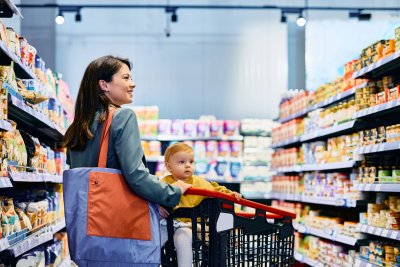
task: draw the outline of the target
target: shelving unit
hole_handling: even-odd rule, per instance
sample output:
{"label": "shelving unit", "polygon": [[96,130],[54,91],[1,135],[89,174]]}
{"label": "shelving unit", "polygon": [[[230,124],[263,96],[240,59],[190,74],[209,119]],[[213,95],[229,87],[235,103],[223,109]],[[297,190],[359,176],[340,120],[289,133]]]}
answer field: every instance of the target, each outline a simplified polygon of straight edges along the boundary
{"label": "shelving unit", "polygon": [[15,244],[10,245],[8,238],[4,238],[0,239],[0,251],[8,250],[12,251],[14,256],[16,257],[23,254],[32,249],[36,247],[53,239],[53,235],[65,227],[65,220],[60,220],[60,221],[52,225],[45,226],[33,234],[28,236],[29,237],[24,238]]}
{"label": "shelving unit", "polygon": [[[48,147],[57,148],[62,140],[65,133],[65,129],[63,129],[40,111],[34,105],[30,105],[18,92],[18,90],[5,82],[1,81],[1,88],[7,90],[7,117],[15,122],[18,130],[23,130],[30,135],[39,139],[40,144],[46,144]],[[42,224],[31,231],[25,228],[18,232],[13,232],[5,237],[0,238],[0,245],[1,259],[10,260],[14,265],[19,257],[44,244],[53,240],[55,234],[65,228],[65,219],[55,215],[51,218],[58,218],[57,221],[50,224]],[[16,172],[11,168],[9,168],[8,177],[0,177],[0,188],[2,195],[14,198],[14,193],[18,194],[19,190],[41,188],[48,190],[49,185],[45,183],[62,183],[62,175],[48,175],[45,170],[33,172],[30,167],[26,166],[26,172]],[[43,79],[39,80],[34,71],[22,62],[18,55],[9,49],[4,40],[0,40],[0,64],[7,66],[12,65],[17,79],[32,79],[42,86],[48,86],[48,84],[42,84]],[[23,17],[11,0],[3,0],[0,6],[0,17],[12,17],[13,13]],[[14,131],[11,123],[5,120],[0,120],[0,131]],[[71,266],[71,260],[66,257],[59,266],[64,267]],[[55,89],[51,85],[51,89],[45,87],[47,91]],[[60,107],[61,111],[65,113],[64,107]],[[55,100],[58,108],[59,103]],[[8,77],[10,80],[14,75]],[[42,149],[48,149],[43,146]],[[9,166],[13,166],[8,162]],[[36,191],[32,190],[32,194]],[[3,236],[7,233],[3,232]],[[21,168],[24,166],[17,166]]]}
{"label": "shelving unit", "polygon": [[359,231],[370,234],[370,235],[374,235],[391,239],[395,240],[400,241],[400,231],[398,230],[391,230],[378,227],[371,226],[363,224],[359,224],[358,227]]}
{"label": "shelving unit", "polygon": [[8,84],[3,82],[2,84],[2,88],[7,88],[8,92],[8,98],[9,118],[13,120],[17,123],[17,127],[21,128],[42,140],[45,140],[52,143],[60,142],[65,134],[65,130],[63,130],[43,114],[40,112],[36,111],[31,107],[27,105],[19,94]]}
{"label": "shelving unit", "polygon": [[400,184],[390,183],[360,183],[355,185],[356,190],[362,191],[381,192],[400,192]]}
{"label": "shelving unit", "polygon": [[387,56],[380,60],[374,63],[367,66],[360,70],[353,73],[353,78],[358,79],[358,78],[362,78],[375,79],[385,75],[398,69],[399,69],[400,63],[400,51],[399,51]]}
{"label": "shelving unit", "polygon": [[[332,127],[315,131],[275,143],[273,148],[289,148],[301,146],[304,142],[308,143],[319,140],[324,140],[344,134],[349,134],[379,126],[388,126],[399,122],[394,120],[400,111],[400,98],[381,104],[357,111],[350,121],[336,125]],[[278,177],[276,182],[284,183],[287,175],[289,184],[293,181],[295,173],[310,172],[310,171],[337,172],[337,171],[349,173],[354,168],[359,166],[359,160],[377,158],[385,154],[385,159],[400,152],[400,141],[369,145],[355,148],[352,161],[326,164],[305,164],[276,168],[275,172],[284,174],[283,178]],[[308,203],[335,207],[330,213],[338,212],[339,207],[356,209],[360,212],[365,212],[367,203],[374,203],[374,201],[365,199],[361,200],[341,198],[329,198],[305,196],[305,194],[285,194],[273,192],[271,198],[293,202]],[[375,79],[390,75],[399,77],[400,63],[400,50],[393,54],[385,57],[379,61],[364,68],[354,73],[352,78]],[[337,234],[331,229],[320,230],[295,222],[294,226],[299,233],[314,236],[353,247],[357,250],[357,246],[368,244],[356,239]],[[305,110],[279,121],[283,123],[293,119],[305,117],[307,113],[316,109],[326,107],[336,102],[340,102],[345,97],[354,96],[357,89],[366,87],[368,83],[363,83],[348,91],[330,98]],[[353,190],[370,192],[362,196],[367,197],[374,196],[374,192],[400,193],[400,183],[385,183],[353,183]],[[400,241],[400,231],[358,224],[357,231],[368,235],[372,241],[374,237],[385,238],[394,241]],[[296,252],[295,259],[310,266],[323,266],[323,263],[311,259],[300,253]],[[355,260],[354,267],[366,267],[379,266],[359,258]],[[287,190],[293,192],[293,186]],[[318,207],[318,211],[326,209]],[[393,124],[390,120],[392,117]],[[343,218],[340,214],[338,217]]]}
{"label": "shelving unit", "polygon": [[344,100],[351,97],[355,95],[355,93],[358,88],[362,88],[366,86],[366,83],[362,83],[344,92],[339,93],[323,101],[313,105],[308,108],[304,110],[287,117],[288,118],[279,119],[278,122],[283,123],[290,121],[294,119],[303,117],[307,115],[310,112],[317,109],[326,107],[332,104],[334,104]]}
{"label": "shelving unit", "polygon": [[273,169],[273,171],[280,173],[304,172],[309,171],[323,171],[336,170],[353,168],[357,163],[359,161],[345,161],[343,162],[326,163],[318,164],[307,164],[284,167]]}
{"label": "shelving unit", "polygon": [[352,246],[355,246],[356,244],[359,240],[353,237],[346,236],[344,235],[338,234],[332,229],[328,229],[330,228],[323,230],[314,228],[306,225],[302,225],[298,223],[294,223],[293,225],[295,229],[296,230],[300,233],[313,235],[319,237],[333,241]]}
{"label": "shelving unit", "polygon": [[62,183],[62,176],[58,175],[53,175],[42,173],[22,173],[24,172],[19,173],[15,173],[9,172],[9,175],[11,179],[15,182],[45,182],[58,183]]}
{"label": "shelving unit", "polygon": [[141,137],[141,140],[146,141],[162,141],[166,142],[171,141],[243,141],[243,136],[231,136],[211,137],[196,137],[184,136],[164,135],[158,135],[157,137],[145,136]]}

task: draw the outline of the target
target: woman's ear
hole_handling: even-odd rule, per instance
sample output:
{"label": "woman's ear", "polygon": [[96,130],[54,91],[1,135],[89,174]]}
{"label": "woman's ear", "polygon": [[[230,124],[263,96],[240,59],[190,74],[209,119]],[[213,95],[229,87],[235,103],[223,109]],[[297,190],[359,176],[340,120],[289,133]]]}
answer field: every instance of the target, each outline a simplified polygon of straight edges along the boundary
{"label": "woman's ear", "polygon": [[98,81],[100,89],[106,92],[110,91],[107,89],[107,82],[104,80],[99,80],[99,83]]}

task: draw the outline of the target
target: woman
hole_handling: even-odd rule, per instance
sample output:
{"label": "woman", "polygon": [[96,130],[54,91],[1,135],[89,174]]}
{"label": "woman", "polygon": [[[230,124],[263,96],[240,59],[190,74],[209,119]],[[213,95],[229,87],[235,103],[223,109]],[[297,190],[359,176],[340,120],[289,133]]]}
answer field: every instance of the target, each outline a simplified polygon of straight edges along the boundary
{"label": "woman", "polygon": [[142,149],[136,115],[131,109],[121,109],[120,106],[132,102],[135,85],[131,78],[131,69],[129,60],[111,56],[105,56],[92,61],[86,69],[80,85],[76,103],[74,120],[65,135],[64,143],[68,150],[67,161],[71,168],[86,167],[97,167],[102,123],[107,117],[110,109],[118,108],[113,117],[110,133],[110,140],[107,161],[107,168],[120,169],[126,181],[135,193],[150,201],[166,206],[172,207],[178,204],[181,196],[190,186],[180,180],[170,186],[159,181],[156,176],[150,175],[145,165],[144,155]]}
{"label": "woman", "polygon": [[[121,105],[128,104],[132,102],[135,85],[131,78],[130,69],[130,64],[128,60],[111,56],[105,56],[92,61],[85,70],[79,90],[75,108],[75,118],[65,135],[64,144],[68,148],[67,161],[72,168],[89,167],[98,167],[100,140],[104,122],[110,111],[114,111],[110,129],[106,167],[120,170],[127,183],[136,194],[147,200],[165,206],[172,207],[178,204],[181,196],[190,186],[180,180],[171,185],[161,183],[156,176],[149,174],[144,162],[144,157],[141,145],[136,115],[132,110],[119,108]],[[142,262],[148,262],[146,254],[139,246],[133,247],[129,246],[120,251],[118,247],[111,247],[107,238],[113,235],[108,235],[104,238],[96,239],[95,234],[89,234],[89,221],[86,232],[80,232],[78,225],[84,223],[70,212],[67,221],[67,229],[69,232],[69,244],[77,248],[76,244],[84,245],[86,241],[95,239],[99,242],[93,247],[85,247],[85,256],[71,254],[72,258],[83,261],[80,263],[86,266],[132,266],[125,260],[131,256],[120,252],[130,248]],[[77,195],[76,206],[68,207],[79,210],[85,210],[77,206],[86,206],[80,201],[89,201],[81,197],[80,193],[71,186],[67,187]],[[114,216],[130,216],[101,209],[100,213],[116,214]],[[117,220],[107,220],[107,222],[115,221],[112,227],[122,229],[127,229],[118,225]],[[151,255],[159,255],[155,247],[151,245]],[[109,202],[115,199],[100,199],[100,202]],[[134,266],[149,266],[145,264],[134,264]],[[152,256],[150,267],[155,263]],[[95,223],[99,225],[105,222],[97,221]],[[151,214],[152,218],[157,217],[155,213]],[[68,224],[73,226],[68,230]],[[113,258],[112,263],[107,260]],[[111,255],[120,255],[115,258]],[[157,236],[153,239],[157,242]],[[64,186],[64,191],[68,188]],[[134,207],[131,212],[135,212]],[[165,215],[165,211],[161,212]]]}

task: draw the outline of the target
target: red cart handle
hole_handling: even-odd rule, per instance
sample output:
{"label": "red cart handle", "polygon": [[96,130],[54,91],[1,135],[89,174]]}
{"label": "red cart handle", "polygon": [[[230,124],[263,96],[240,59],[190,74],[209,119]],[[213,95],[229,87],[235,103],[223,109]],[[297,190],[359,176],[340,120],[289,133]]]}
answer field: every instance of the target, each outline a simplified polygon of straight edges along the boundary
{"label": "red cart handle", "polygon": [[225,199],[241,205],[244,206],[251,207],[251,208],[263,210],[277,215],[290,217],[294,219],[296,218],[296,214],[279,209],[271,207],[267,205],[262,204],[252,201],[244,199],[237,200],[235,197],[229,194],[224,193],[205,189],[201,189],[192,187],[185,192],[185,194],[194,195],[206,196],[216,198]]}

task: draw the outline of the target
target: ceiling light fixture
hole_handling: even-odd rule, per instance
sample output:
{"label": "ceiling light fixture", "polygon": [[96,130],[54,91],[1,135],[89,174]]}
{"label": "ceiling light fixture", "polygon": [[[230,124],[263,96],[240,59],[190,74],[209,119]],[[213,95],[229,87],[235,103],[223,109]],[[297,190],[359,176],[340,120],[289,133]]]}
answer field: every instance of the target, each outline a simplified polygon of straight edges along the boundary
{"label": "ceiling light fixture", "polygon": [[62,11],[60,10],[58,14],[55,19],[55,22],[60,25],[64,23],[65,21]]}
{"label": "ceiling light fixture", "polygon": [[301,15],[303,14],[300,14],[296,21],[296,23],[299,27],[303,27],[305,26],[307,22],[306,19]]}

